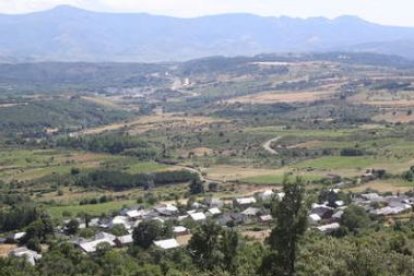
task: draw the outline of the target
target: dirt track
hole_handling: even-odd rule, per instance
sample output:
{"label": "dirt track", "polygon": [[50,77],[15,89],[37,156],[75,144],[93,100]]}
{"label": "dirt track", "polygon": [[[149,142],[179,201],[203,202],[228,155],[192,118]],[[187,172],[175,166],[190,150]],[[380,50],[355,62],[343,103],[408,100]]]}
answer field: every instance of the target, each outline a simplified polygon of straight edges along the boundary
{"label": "dirt track", "polygon": [[274,155],[278,155],[279,153],[271,147],[271,144],[280,140],[283,137],[277,136],[279,137],[275,137],[267,141],[262,145],[263,149],[270,153],[270,154]]}

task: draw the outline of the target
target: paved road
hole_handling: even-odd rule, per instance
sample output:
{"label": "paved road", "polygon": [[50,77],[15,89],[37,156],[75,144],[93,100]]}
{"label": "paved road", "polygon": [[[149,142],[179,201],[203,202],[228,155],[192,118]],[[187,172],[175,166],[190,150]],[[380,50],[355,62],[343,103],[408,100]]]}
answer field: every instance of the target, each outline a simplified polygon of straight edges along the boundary
{"label": "paved road", "polygon": [[263,149],[267,151],[269,153],[273,155],[278,155],[279,153],[271,147],[271,144],[280,140],[283,137],[278,136],[276,137],[275,137],[267,141],[262,145]]}

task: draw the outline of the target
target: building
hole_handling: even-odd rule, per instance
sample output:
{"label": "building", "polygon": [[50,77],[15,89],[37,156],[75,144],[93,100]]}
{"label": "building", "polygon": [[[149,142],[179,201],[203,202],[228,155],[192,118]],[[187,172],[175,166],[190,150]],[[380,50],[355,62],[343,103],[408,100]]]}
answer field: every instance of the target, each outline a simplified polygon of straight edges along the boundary
{"label": "building", "polygon": [[132,234],[128,234],[128,235],[121,236],[116,238],[114,242],[119,247],[127,246],[133,243],[133,239]]}
{"label": "building", "polygon": [[340,228],[340,224],[336,222],[334,223],[330,223],[332,224],[323,225],[315,228],[317,229],[321,232],[325,234],[327,234],[331,233],[337,229]]}
{"label": "building", "polygon": [[260,210],[259,208],[250,207],[248,208],[242,212],[241,213],[242,215],[247,216],[257,216],[259,214]]}
{"label": "building", "polygon": [[207,213],[209,213],[207,214],[213,216],[221,214],[221,212],[219,208],[216,207],[208,209]]}
{"label": "building", "polygon": [[233,203],[234,203],[234,205],[242,207],[244,206],[248,206],[256,203],[257,202],[255,198],[253,197],[246,197],[242,198],[236,198]]}
{"label": "building", "polygon": [[224,202],[221,200],[217,198],[209,197],[204,200],[204,204],[211,208],[216,207],[220,208],[224,206]]}
{"label": "building", "polygon": [[313,225],[317,224],[321,221],[321,217],[317,214],[310,214],[308,217],[309,224]]}
{"label": "building", "polygon": [[173,228],[173,232],[175,236],[179,236],[188,235],[190,233],[189,229],[183,226],[176,226],[174,227]]}
{"label": "building", "polygon": [[24,247],[20,247],[13,250],[9,253],[9,256],[13,256],[19,258],[25,258],[28,263],[32,265],[35,265],[37,261],[38,261],[41,259],[42,255],[37,253],[36,251],[30,250],[28,248]]}
{"label": "building", "polygon": [[200,212],[196,213],[193,213],[189,214],[190,218],[194,221],[203,221],[207,219],[206,215],[204,213]]}
{"label": "building", "polygon": [[77,242],[76,244],[86,253],[92,253],[96,252],[98,245],[106,243],[107,244],[112,247],[116,246],[115,242],[116,236],[113,235],[109,233],[104,232],[100,232],[95,235],[94,239],[90,240],[79,240],[78,244]]}
{"label": "building", "polygon": [[176,239],[168,239],[166,240],[154,241],[154,245],[162,249],[167,250],[177,248],[179,247],[179,245]]}

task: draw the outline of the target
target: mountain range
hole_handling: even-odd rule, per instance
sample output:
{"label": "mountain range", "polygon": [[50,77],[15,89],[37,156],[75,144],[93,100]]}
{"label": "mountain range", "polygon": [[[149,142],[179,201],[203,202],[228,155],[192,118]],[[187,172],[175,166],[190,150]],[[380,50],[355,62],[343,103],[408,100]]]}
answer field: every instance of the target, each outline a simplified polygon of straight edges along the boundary
{"label": "mountain range", "polygon": [[272,53],[334,51],[353,51],[382,53],[414,58],[414,28],[386,26],[371,23],[354,16],[343,16],[335,19],[317,18],[302,19],[286,17],[264,17],[248,14],[228,14],[190,18],[181,18],[144,14],[104,13],[88,11],[68,6],[60,6],[51,10],[21,15],[0,15],[0,61],[5,62],[54,61],[77,61],[100,62],[104,61],[135,62],[179,61],[209,56],[221,55],[226,56],[253,55],[263,53]]}

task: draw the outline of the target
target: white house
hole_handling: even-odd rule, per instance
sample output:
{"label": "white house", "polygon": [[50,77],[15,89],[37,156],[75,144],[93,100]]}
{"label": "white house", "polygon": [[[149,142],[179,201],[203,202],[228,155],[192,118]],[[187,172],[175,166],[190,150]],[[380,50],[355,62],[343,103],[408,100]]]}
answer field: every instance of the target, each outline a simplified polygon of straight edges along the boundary
{"label": "white house", "polygon": [[13,256],[19,258],[25,258],[29,264],[30,263],[31,265],[35,265],[37,261],[41,259],[42,255],[37,253],[36,251],[30,250],[28,248],[24,247],[20,247],[13,250],[8,254],[11,256]]}
{"label": "white house", "polygon": [[256,203],[256,199],[253,197],[247,197],[243,198],[236,198],[235,200],[235,204],[239,206],[243,206],[250,205]]}
{"label": "white house", "polygon": [[221,214],[221,212],[219,208],[215,207],[213,208],[208,209],[208,214],[212,216]]}
{"label": "white house", "polygon": [[131,234],[126,235],[122,236],[116,238],[115,240],[115,244],[120,247],[128,245],[133,243],[133,238]]}
{"label": "white house", "polygon": [[193,213],[189,214],[190,218],[195,221],[203,221],[207,219],[206,215],[204,213],[200,212],[196,213]]}
{"label": "white house", "polygon": [[339,228],[340,228],[340,224],[336,222],[334,223],[330,223],[332,224],[323,225],[316,228],[323,233],[328,234]]}
{"label": "white house", "polygon": [[179,247],[179,245],[176,239],[168,239],[166,240],[154,241],[154,244],[158,247],[165,250],[177,248]]}
{"label": "white house", "polygon": [[176,226],[174,227],[173,228],[173,232],[175,236],[178,236],[185,235],[189,234],[189,229],[183,226]]}
{"label": "white house", "polygon": [[310,224],[314,225],[318,223],[321,219],[321,217],[317,214],[311,214],[308,216],[308,220]]}

